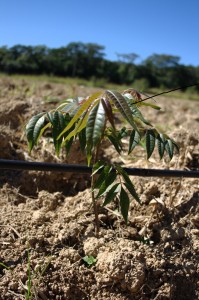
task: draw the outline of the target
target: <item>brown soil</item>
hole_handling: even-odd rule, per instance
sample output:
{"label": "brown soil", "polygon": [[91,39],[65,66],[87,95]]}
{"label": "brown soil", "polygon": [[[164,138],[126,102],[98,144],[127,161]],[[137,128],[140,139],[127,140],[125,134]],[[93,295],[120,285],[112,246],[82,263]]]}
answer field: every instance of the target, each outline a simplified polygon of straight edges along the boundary
{"label": "brown soil", "polygon": [[[120,216],[113,214],[114,205],[100,211],[100,236],[97,240],[94,231],[94,217],[91,207],[91,200],[89,188],[91,178],[87,175],[45,172],[0,170],[0,203],[1,207],[0,228],[0,299],[27,299],[28,279],[31,278],[31,300],[62,299],[120,300],[129,299],[157,300],[176,299],[199,299],[199,183],[199,179],[145,178],[131,177],[141,197],[143,205],[139,205],[132,199],[129,216],[129,226],[125,225]],[[3,78],[0,83],[0,158],[51,162],[84,163],[84,157],[80,154],[78,144],[75,145],[71,155],[66,159],[63,153],[59,159],[54,154],[53,148],[47,137],[42,139],[35,151],[29,156],[23,129],[25,123],[33,114],[53,107],[55,100],[69,97],[73,91],[85,95],[95,91],[84,87],[79,88],[55,84],[22,81]],[[161,112],[148,109],[145,114],[151,122],[163,129],[176,140],[180,147],[180,155],[174,157],[170,164],[167,159],[159,162],[156,152],[148,162],[142,150],[137,149],[130,158],[124,155],[120,157],[106,144],[100,155],[114,161],[122,161],[127,167],[139,167],[199,170],[199,102],[197,102],[159,97],[157,102],[162,108]],[[84,256],[93,256],[97,262],[89,268],[83,261]],[[51,97],[52,103],[45,101]]]}

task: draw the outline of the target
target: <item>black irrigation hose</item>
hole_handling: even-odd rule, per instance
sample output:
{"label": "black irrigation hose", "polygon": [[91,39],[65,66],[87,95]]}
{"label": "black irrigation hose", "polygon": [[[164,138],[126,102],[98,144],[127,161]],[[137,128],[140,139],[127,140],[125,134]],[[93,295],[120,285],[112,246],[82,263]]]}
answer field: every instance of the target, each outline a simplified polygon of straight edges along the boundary
{"label": "black irrigation hose", "polygon": [[194,84],[182,86],[182,87],[175,88],[170,90],[159,93],[152,96],[149,96],[136,102],[134,102],[134,104],[137,103],[145,101],[149,99],[154,98],[161,95],[175,91],[185,88],[199,85],[199,83],[194,83]]}
{"label": "black irrigation hose", "polygon": [[[81,165],[67,164],[47,163],[39,162],[30,162],[26,161],[12,160],[0,159],[0,169],[16,169],[25,170],[48,171],[66,172],[79,173],[84,173],[91,174],[92,170],[92,167],[85,166]],[[199,178],[199,171],[172,170],[153,169],[133,168],[124,168],[125,171],[130,175],[148,177],[174,177],[195,178]]]}

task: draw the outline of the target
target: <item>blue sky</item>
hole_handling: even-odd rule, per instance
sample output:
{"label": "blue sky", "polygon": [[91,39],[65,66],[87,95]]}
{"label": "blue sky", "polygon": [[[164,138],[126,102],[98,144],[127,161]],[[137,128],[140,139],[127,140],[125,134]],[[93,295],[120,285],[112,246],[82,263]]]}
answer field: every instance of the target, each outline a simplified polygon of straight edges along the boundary
{"label": "blue sky", "polygon": [[136,0],[138,1],[130,0],[116,1],[108,0],[94,1],[88,0],[81,1],[74,0],[70,1],[66,0],[34,0],[30,1],[20,0],[0,0],[0,46],[6,45],[10,47],[17,44],[30,45],[45,45],[51,48],[65,46],[69,43],[80,41],[85,43],[90,42],[99,44],[105,46],[106,58],[113,60],[117,59],[116,53],[135,53],[139,55],[141,61],[154,53],[161,54],[169,54],[181,57],[180,63],[191,65],[199,66],[199,0]]}

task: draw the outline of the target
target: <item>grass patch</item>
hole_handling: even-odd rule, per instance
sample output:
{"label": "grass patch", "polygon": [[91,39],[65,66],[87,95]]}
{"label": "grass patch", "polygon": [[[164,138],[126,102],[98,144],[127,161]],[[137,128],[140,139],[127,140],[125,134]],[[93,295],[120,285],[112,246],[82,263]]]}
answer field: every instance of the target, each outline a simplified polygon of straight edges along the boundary
{"label": "grass patch", "polygon": [[[57,84],[62,84],[70,86],[83,86],[96,88],[100,88],[114,90],[124,90],[129,88],[130,87],[132,87],[137,88],[132,84],[131,86],[129,85],[121,85],[113,83],[106,82],[106,80],[102,78],[103,79],[94,79],[88,80],[80,78],[63,77],[43,75],[21,75],[17,74],[11,75],[6,75],[2,73],[0,73],[0,78],[10,78],[16,80],[25,80],[29,82],[43,82]],[[180,91],[174,91],[170,93],[162,95],[165,97],[168,98],[174,98],[199,101],[199,94],[196,90],[191,87],[184,92]],[[159,88],[147,88],[147,90],[140,90],[140,92],[143,92],[152,95],[158,94],[167,90]]]}

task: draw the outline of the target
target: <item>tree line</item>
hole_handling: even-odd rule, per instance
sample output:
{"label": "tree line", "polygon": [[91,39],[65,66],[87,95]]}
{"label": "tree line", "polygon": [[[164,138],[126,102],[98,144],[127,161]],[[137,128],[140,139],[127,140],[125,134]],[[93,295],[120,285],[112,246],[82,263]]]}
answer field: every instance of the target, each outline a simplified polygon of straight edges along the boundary
{"label": "tree line", "polygon": [[[38,75],[43,74],[55,76],[74,77],[82,78],[90,80],[103,80],[107,82],[132,85],[136,82],[141,84],[145,89],[153,87],[171,89],[199,82],[199,67],[184,65],[180,63],[180,57],[166,54],[154,54],[148,57],[139,63],[135,62],[140,56],[134,53],[121,54],[117,52],[117,61],[112,61],[105,58],[105,46],[94,43],[73,42],[64,47],[56,48],[51,48],[42,45],[34,46],[17,45],[10,47],[4,46],[0,47],[0,72],[8,74],[31,74]],[[199,86],[195,89],[199,92]]]}

